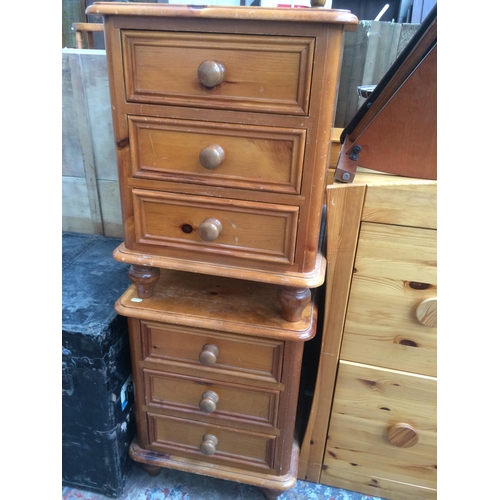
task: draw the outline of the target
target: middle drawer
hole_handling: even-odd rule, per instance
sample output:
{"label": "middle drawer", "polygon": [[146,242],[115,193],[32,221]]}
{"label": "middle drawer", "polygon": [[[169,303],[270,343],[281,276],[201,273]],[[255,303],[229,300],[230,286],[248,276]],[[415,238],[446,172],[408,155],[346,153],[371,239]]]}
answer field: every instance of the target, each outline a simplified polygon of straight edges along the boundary
{"label": "middle drawer", "polygon": [[162,372],[145,369],[144,373],[146,405],[161,408],[168,408],[200,415],[212,416],[219,420],[221,419],[238,420],[247,423],[276,428],[279,397],[279,390],[254,389],[250,387],[207,379],[190,377],[166,372]]}
{"label": "middle drawer", "polygon": [[131,156],[131,174],[137,178],[142,178],[228,187],[289,194],[299,194],[301,189],[302,171],[306,139],[306,130],[300,129],[234,124],[129,116],[129,125]]}

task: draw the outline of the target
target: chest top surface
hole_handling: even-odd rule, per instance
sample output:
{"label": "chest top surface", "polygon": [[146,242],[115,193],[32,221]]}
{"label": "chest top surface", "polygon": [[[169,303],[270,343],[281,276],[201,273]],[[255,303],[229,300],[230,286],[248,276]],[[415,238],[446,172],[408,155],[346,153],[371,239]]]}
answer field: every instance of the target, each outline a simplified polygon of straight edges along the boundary
{"label": "chest top surface", "polygon": [[86,13],[97,15],[136,16],[183,17],[214,19],[229,19],[275,21],[291,21],[324,22],[342,24],[355,30],[358,20],[349,10],[312,8],[308,9],[293,9],[266,7],[238,6],[234,7],[193,5],[181,5],[121,2],[96,2],[87,8]]}

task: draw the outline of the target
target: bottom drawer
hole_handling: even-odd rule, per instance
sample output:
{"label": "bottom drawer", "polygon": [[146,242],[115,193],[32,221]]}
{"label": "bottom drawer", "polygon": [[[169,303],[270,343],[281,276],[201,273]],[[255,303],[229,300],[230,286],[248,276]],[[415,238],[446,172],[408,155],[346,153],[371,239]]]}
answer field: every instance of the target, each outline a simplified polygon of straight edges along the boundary
{"label": "bottom drawer", "polygon": [[274,458],[276,442],[276,436],[238,430],[226,427],[149,413],[148,418],[150,449],[156,451],[200,460],[204,462],[224,464],[247,470],[268,471],[274,469]]}
{"label": "bottom drawer", "polygon": [[337,379],[321,482],[334,485],[336,477],[346,477],[353,473],[419,486],[431,491],[436,489],[437,473],[436,425],[436,378],[421,376],[354,363],[341,361]]}

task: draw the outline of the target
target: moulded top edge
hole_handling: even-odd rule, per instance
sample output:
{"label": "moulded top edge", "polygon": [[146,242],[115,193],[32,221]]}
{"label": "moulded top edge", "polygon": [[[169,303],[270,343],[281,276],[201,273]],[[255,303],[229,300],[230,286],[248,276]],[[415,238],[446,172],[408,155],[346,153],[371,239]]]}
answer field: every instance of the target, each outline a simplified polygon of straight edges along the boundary
{"label": "moulded top edge", "polygon": [[358,25],[358,18],[348,10],[315,8],[296,8],[237,6],[232,7],[218,6],[158,4],[146,3],[104,2],[95,2],[86,9],[86,14],[103,15],[152,16],[202,18],[233,19],[271,21],[297,21],[344,24],[349,25]]}

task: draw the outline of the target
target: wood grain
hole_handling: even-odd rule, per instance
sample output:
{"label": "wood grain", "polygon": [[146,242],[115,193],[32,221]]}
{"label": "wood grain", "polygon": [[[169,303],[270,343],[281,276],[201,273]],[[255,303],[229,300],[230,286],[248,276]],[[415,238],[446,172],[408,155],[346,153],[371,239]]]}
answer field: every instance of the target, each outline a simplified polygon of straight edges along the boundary
{"label": "wood grain", "polygon": [[[217,425],[148,413],[148,426],[150,430],[150,442],[149,449],[169,455],[174,454],[181,457],[197,459],[206,463],[213,463],[237,465],[243,470],[248,470],[270,472],[274,469],[274,450],[276,443],[276,437],[271,435],[245,431]],[[203,437],[208,434],[216,436],[217,442],[214,455],[208,456],[200,451],[200,447],[203,442]]]}
{"label": "wood grain", "polygon": [[[376,179],[378,186],[368,190],[363,213],[363,221],[433,229],[437,229],[437,181],[417,180],[413,181],[394,176],[386,175],[380,179]],[[366,183],[368,175],[358,173],[356,177],[360,176],[359,182]]]}
{"label": "wood grain", "polygon": [[[437,476],[436,433],[436,378],[419,376],[397,371],[381,369],[341,360],[329,430],[329,439],[326,450],[324,463],[327,467],[322,475],[334,476],[337,469],[348,470],[355,468],[356,473],[383,477],[388,479],[435,489]],[[409,448],[400,448],[391,444],[386,433],[391,426],[402,422],[409,423],[418,433],[418,443]]]}
{"label": "wood grain", "polygon": [[107,2],[95,2],[86,9],[86,14],[103,15],[123,15],[146,16],[228,19],[238,19],[264,21],[274,21],[332,23],[345,24],[347,29],[355,30],[358,20],[349,10],[309,9],[287,9],[267,7],[261,7],[257,9],[253,7],[195,6],[155,4],[140,3],[131,6],[126,3],[114,2],[112,6]]}
{"label": "wood grain", "polygon": [[[143,245],[151,245],[150,251],[154,252],[154,245],[180,253],[188,251],[192,259],[196,257],[202,261],[205,254],[225,256],[230,255],[246,261],[258,261],[279,262],[283,264],[293,264],[299,212],[299,207],[273,204],[266,204],[248,201],[229,200],[198,196],[198,197],[134,189],[133,199],[136,222],[136,240]],[[220,221],[221,229],[220,234],[212,241],[205,241],[200,234],[201,225],[209,218],[214,218]]]}
{"label": "wood grain", "polygon": [[437,340],[436,329],[423,326],[417,319],[416,310],[422,301],[436,296],[436,231],[425,229],[367,223],[362,223],[348,308],[341,355],[343,359],[435,376],[437,368]]}
{"label": "wood grain", "polygon": [[115,303],[115,310],[121,315],[145,320],[220,332],[233,332],[236,327],[239,334],[276,340],[307,341],[315,335],[316,311],[314,300],[307,305],[300,321],[291,323],[283,319],[277,296],[279,287],[273,284],[212,276],[208,274],[197,274],[162,269],[155,293],[150,299],[140,299],[135,285],[131,286]]}
{"label": "wood grain", "polygon": [[334,469],[329,476],[328,472],[328,468],[325,468],[325,472],[322,478],[322,484],[333,486],[337,488],[353,491],[379,498],[384,498],[390,500],[437,500],[437,490],[433,488],[428,488],[413,484],[403,483],[378,476],[374,474],[368,475],[356,473],[351,470]]}
{"label": "wood grain", "polygon": [[437,232],[433,230],[371,223],[366,222],[362,224],[355,264],[356,274],[378,278],[385,278],[436,284],[436,272],[437,258],[436,251]]}
{"label": "wood grain", "polygon": [[[309,95],[311,83],[314,46],[314,39],[310,38],[228,34],[149,32],[122,30],[126,95],[128,101],[240,110],[307,115],[309,108]],[[223,64],[225,71],[225,80],[211,90],[200,83],[197,71],[201,62],[213,60]]]}
{"label": "wood grain", "polygon": [[[213,421],[217,419],[224,420],[232,425],[237,421],[245,423],[250,422],[263,427],[274,429],[276,425],[276,421],[279,398],[279,391],[257,390],[253,387],[243,386],[228,382],[222,382],[214,383],[211,379],[195,377],[187,377],[175,374],[149,370],[145,370],[146,394],[146,405],[155,406],[160,409],[165,408],[171,408],[177,411],[209,418]],[[216,394],[217,398],[210,411],[205,413],[200,404],[204,394],[209,391]]]}
{"label": "wood grain", "polygon": [[[202,121],[148,118],[129,116],[132,173],[134,177],[196,183],[214,186],[222,186],[292,194],[296,195],[301,193],[302,168],[306,137],[306,130],[302,129],[226,124]],[[204,167],[200,161],[200,154],[204,148],[215,144],[224,151],[224,158],[220,165],[210,170]],[[275,201],[270,194],[269,202]]]}
{"label": "wood grain", "polygon": [[325,311],[319,364],[312,406],[301,449],[299,464],[299,478],[311,481],[319,481],[334,389],[345,316],[359,228],[365,192],[365,186],[360,186],[336,184],[328,187],[326,192],[327,212],[327,265]]}
{"label": "wood grain", "polygon": [[[334,184],[327,187],[327,198],[341,194],[351,202],[332,206],[339,211],[328,229],[325,323],[319,365],[310,418],[307,426],[299,464],[300,478],[379,497],[397,500],[436,499],[436,364],[437,332],[435,327],[423,325],[418,319],[417,309],[421,307],[421,317],[426,321],[425,305],[434,302],[437,294],[436,253],[436,182],[364,171],[357,173],[353,185]],[[401,441],[389,431],[399,428],[406,430]],[[331,249],[343,252],[332,260]],[[335,213],[328,201],[328,213]],[[340,228],[353,228],[344,234]],[[398,445],[413,445],[406,448]]]}
{"label": "wood grain", "polygon": [[237,464],[230,465],[208,464],[204,464],[197,460],[175,456],[171,456],[146,450],[140,447],[137,440],[133,440],[130,449],[130,456],[136,461],[142,463],[153,463],[159,466],[192,473],[204,475],[208,475],[212,477],[253,485],[258,487],[274,489],[283,492],[293,487],[296,482],[299,447],[295,440],[291,455],[291,468],[285,473],[279,476],[272,474],[267,474],[260,472],[256,473],[249,470],[244,471],[237,467]]}
{"label": "wood grain", "polygon": [[[192,9],[187,7],[117,4],[111,10],[105,5],[93,5],[88,11],[104,15],[105,31],[124,233],[124,245],[116,257],[118,261],[136,265],[146,257],[156,260],[157,267],[188,270],[275,283],[285,286],[314,287],[323,284],[325,269],[320,240],[323,197],[330,152],[330,139],[340,67],[344,28],[356,19],[349,13],[325,13],[306,8],[307,13],[291,12],[299,9],[274,9],[248,8]],[[227,203],[227,210],[237,212],[232,201],[267,203],[270,211],[286,205],[298,221],[285,231],[274,226],[261,240],[274,241],[273,247],[257,253],[239,246],[241,237],[214,252],[210,245],[165,245],[165,228],[152,239],[144,225],[147,219],[134,202],[134,190],[140,190],[210,197]],[[213,138],[233,141],[228,147],[242,157],[247,154],[243,169],[225,176],[199,174],[176,175],[160,160],[160,165],[150,165],[168,155],[164,147],[159,156],[152,151],[164,142],[165,135],[157,130],[142,130],[140,138],[131,133],[129,117],[148,120],[156,127],[159,120],[184,120],[213,127]],[[224,79],[213,88],[204,87],[198,78],[198,67],[206,60],[216,60],[225,67]],[[261,164],[255,152],[260,148],[266,157],[272,176],[260,179],[263,167],[257,167],[253,178],[249,161]],[[247,217],[239,228],[246,237],[258,226],[268,225],[269,219]],[[245,142],[235,147],[237,129],[247,131]],[[192,144],[195,139],[184,134],[176,145]],[[273,137],[264,137],[257,132],[275,128]],[[156,231],[161,225],[162,215],[154,217]],[[232,164],[226,154],[220,168]],[[276,246],[281,237],[281,250]]]}

